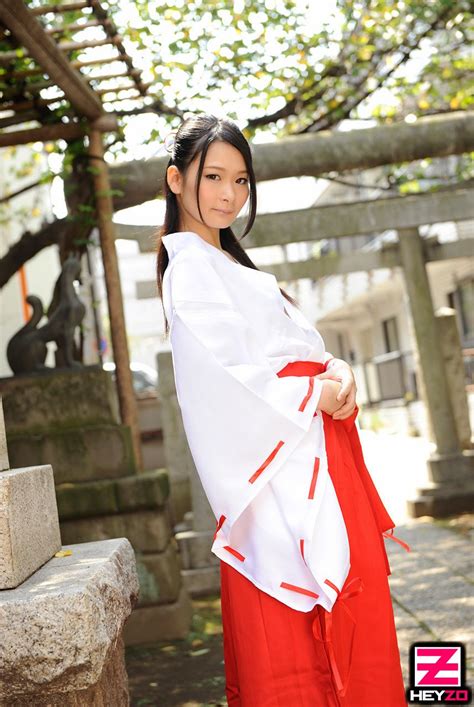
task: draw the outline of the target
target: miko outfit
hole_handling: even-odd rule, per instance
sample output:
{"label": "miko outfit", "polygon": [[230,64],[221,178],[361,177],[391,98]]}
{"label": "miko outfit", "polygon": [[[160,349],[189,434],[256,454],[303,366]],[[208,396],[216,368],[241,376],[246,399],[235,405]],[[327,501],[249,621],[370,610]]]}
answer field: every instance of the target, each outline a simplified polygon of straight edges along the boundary
{"label": "miko outfit", "polygon": [[221,593],[227,701],[233,707],[400,707],[406,703],[388,581],[390,569],[383,539],[395,527],[378,494],[365,465],[355,420],[358,409],[346,420],[337,420],[317,409],[324,382],[314,377],[323,371],[332,354],[326,353],[322,336],[281,293],[275,276],[231,261],[228,256],[195,233],[186,230],[161,237],[170,259],[163,278],[163,304],[168,321],[177,397],[191,454],[217,523],[211,551],[221,560]]}

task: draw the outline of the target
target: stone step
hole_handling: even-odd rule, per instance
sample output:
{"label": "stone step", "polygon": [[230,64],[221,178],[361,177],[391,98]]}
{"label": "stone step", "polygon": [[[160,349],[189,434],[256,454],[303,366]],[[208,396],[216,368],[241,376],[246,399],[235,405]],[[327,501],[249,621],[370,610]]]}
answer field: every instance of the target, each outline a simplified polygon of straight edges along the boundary
{"label": "stone step", "polygon": [[67,483],[56,486],[56,494],[60,521],[82,518],[94,517],[126,512],[133,512],[141,510],[150,510],[163,507],[168,499],[170,486],[168,474],[166,469],[158,469],[115,479],[109,479],[79,483]]}
{"label": "stone step", "polygon": [[177,601],[170,604],[137,607],[133,610],[124,627],[124,641],[126,646],[138,645],[160,641],[166,641],[186,638],[190,630],[193,612],[193,606],[187,590],[182,585]]}
{"label": "stone step", "polygon": [[159,553],[136,553],[136,560],[137,570],[140,586],[140,592],[137,607],[153,605],[171,604],[177,601],[182,585],[182,581],[180,572],[181,568],[175,542],[173,539],[164,551]]}
{"label": "stone step", "polygon": [[118,514],[74,519],[60,522],[61,535],[63,543],[79,543],[116,537],[127,537],[136,551],[146,553],[159,553],[165,550],[171,538],[172,533],[169,521],[164,509],[156,509],[150,510],[143,510]]}

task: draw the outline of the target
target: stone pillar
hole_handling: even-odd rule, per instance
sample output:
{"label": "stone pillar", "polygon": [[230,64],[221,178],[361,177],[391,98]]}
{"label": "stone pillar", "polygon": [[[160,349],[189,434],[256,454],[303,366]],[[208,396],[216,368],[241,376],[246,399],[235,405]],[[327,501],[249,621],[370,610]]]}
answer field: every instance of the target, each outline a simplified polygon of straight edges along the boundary
{"label": "stone pillar", "polygon": [[474,498],[474,484],[473,479],[474,455],[461,449],[452,401],[451,383],[448,379],[439,336],[439,327],[434,313],[430,287],[425,264],[424,245],[417,228],[398,230],[400,254],[414,327],[420,365],[423,371],[425,402],[437,450],[428,461],[431,485],[424,489],[418,489],[419,497],[408,503],[409,513],[414,516],[428,515],[443,516],[471,509]]}
{"label": "stone pillar", "polygon": [[210,551],[216,526],[216,520],[206,496],[188,446],[176,393],[171,351],[165,351],[158,354],[159,386],[159,395],[162,407],[162,418],[163,440],[166,462],[171,478],[184,473],[189,480],[191,491],[192,513],[192,528],[181,524],[182,528],[175,536],[180,549],[183,581],[192,597],[211,592],[218,592],[220,587],[219,558]]}
{"label": "stone pillar", "polygon": [[448,307],[442,307],[436,311],[436,318],[443,357],[445,363],[458,437],[462,449],[472,449],[473,445],[471,441],[471,431],[468,402],[466,391],[465,371],[463,358],[461,341],[458,329],[455,310]]}

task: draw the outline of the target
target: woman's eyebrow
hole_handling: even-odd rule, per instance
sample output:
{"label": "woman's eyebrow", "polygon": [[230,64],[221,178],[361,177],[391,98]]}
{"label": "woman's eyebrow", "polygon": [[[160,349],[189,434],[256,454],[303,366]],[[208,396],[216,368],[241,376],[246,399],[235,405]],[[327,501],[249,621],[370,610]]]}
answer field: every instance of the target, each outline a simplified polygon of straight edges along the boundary
{"label": "woman's eyebrow", "polygon": [[[222,167],[215,165],[206,165],[205,168],[211,168],[225,171],[227,170],[223,167]],[[241,170],[237,173],[247,173],[247,171],[245,168],[244,170]]]}

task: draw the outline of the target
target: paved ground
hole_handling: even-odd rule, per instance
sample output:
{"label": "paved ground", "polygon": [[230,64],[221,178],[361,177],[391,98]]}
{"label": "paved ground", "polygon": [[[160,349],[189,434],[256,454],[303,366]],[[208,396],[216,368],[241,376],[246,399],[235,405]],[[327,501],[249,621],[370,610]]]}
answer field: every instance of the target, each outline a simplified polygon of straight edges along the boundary
{"label": "paved ground", "polygon": [[[426,460],[432,448],[428,440],[362,431],[361,438],[366,462],[386,507],[396,523],[395,535],[412,547],[409,553],[393,540],[385,540],[392,571],[389,580],[391,590],[405,682],[408,686],[408,657],[410,645],[416,641],[463,641],[466,648],[469,686],[474,687],[474,586],[473,566],[474,514],[438,521],[426,517],[414,520],[407,517],[406,499],[414,496],[417,488],[427,479]],[[213,705],[225,706],[219,598],[214,596],[194,602],[195,610],[193,629],[186,641],[169,642],[127,651],[127,665],[130,681],[132,707],[155,705],[163,707],[203,707]]]}
{"label": "paved ground", "polygon": [[366,463],[388,510],[397,525],[393,533],[409,544],[412,550],[408,553],[394,541],[385,540],[392,571],[390,582],[405,681],[408,685],[408,655],[410,644],[416,641],[453,640],[465,642],[469,682],[472,687],[474,674],[474,576],[473,515],[462,516],[457,519],[436,520],[426,517],[414,520],[407,516],[406,499],[416,497],[416,488],[428,481],[426,460],[434,447],[427,439],[361,431],[361,437]]}

